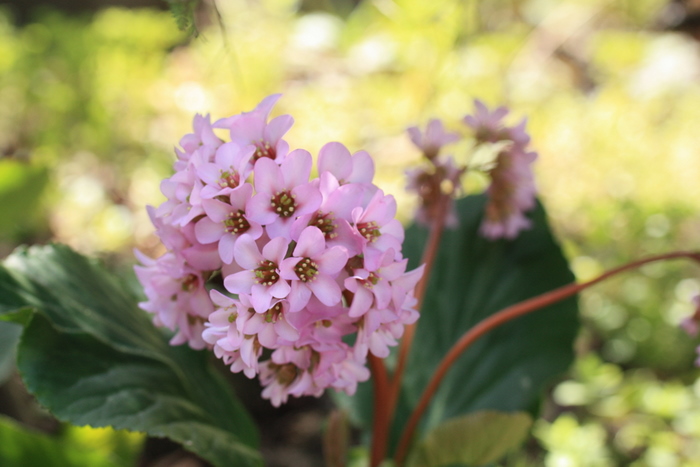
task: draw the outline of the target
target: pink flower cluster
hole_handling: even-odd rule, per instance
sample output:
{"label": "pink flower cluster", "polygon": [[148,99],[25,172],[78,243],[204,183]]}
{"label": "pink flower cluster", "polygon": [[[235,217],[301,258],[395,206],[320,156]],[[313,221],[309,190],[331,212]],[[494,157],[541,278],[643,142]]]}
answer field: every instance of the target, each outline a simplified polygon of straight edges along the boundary
{"label": "pink flower cluster", "polygon": [[[395,218],[396,201],[373,184],[374,164],[365,151],[352,154],[340,143],[326,143],[317,158],[317,178],[310,179],[313,168],[312,154],[302,149],[291,150],[282,138],[294,122],[290,115],[268,119],[279,94],[264,99],[255,110],[211,123],[208,117],[195,116],[193,133],[181,138],[172,177],[163,181],[161,189],[167,200],[157,208],[149,207],[150,218],[168,252],[154,260],[137,253],[142,265],[135,268],[148,300],[139,305],[154,315],[154,324],[174,330],[173,345],[185,343],[196,349],[209,348],[235,372],[260,376],[264,396],[277,407],[290,396],[319,395],[329,386],[353,394],[358,383],[370,377],[366,364],[368,353],[384,358],[402,335],[404,327],[418,319],[413,291],[422,274],[422,267],[407,273],[407,259],[402,257],[403,228]],[[216,135],[215,129],[229,130],[230,141],[225,142]]]}
{"label": "pink flower cluster", "polygon": [[513,239],[523,230],[530,228],[531,222],[524,214],[535,206],[536,189],[531,165],[537,157],[537,153],[526,150],[531,137],[525,132],[526,120],[513,127],[504,126],[502,119],[508,114],[508,108],[500,107],[491,112],[482,102],[477,100],[475,114],[464,117],[463,122],[475,130],[477,143],[486,143],[509,142],[507,146],[499,152],[494,166],[488,173],[491,179],[491,183],[487,190],[489,197],[481,230],[482,235],[490,239],[504,238]]}
{"label": "pink flower cluster", "polygon": [[[487,192],[489,198],[480,230],[482,235],[492,240],[500,238],[514,239],[521,230],[529,228],[531,223],[524,213],[535,207],[536,192],[531,165],[537,157],[537,153],[526,150],[530,139],[525,130],[525,120],[515,127],[506,127],[502,121],[509,111],[503,106],[491,111],[477,99],[475,115],[466,115],[462,121],[474,130],[477,144],[507,143],[499,152],[493,165],[486,171],[492,180]],[[411,140],[423,153],[429,164],[409,171],[407,188],[420,196],[421,204],[416,214],[416,221],[428,225],[438,218],[440,210],[439,200],[444,196],[453,197],[461,192],[460,179],[467,167],[459,167],[453,158],[439,155],[442,147],[460,140],[461,136],[457,133],[447,132],[440,120],[433,119],[428,124],[424,133],[418,127],[411,127],[407,130]],[[451,205],[440,221],[451,227],[457,224],[456,215]]]}

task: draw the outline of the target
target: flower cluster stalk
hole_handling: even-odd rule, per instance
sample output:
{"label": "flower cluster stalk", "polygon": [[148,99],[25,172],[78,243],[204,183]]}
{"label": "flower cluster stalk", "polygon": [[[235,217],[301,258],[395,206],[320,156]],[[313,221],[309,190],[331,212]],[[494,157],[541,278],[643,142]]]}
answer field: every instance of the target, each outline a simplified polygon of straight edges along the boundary
{"label": "flower cluster stalk", "polygon": [[488,332],[514,319],[543,308],[575,295],[583,290],[620,273],[636,269],[649,263],[684,258],[700,263],[700,252],[676,251],[635,261],[610,270],[591,280],[580,284],[573,283],[545,293],[510,306],[484,319],[468,331],[455,343],[442,360],[425,389],[417,405],[414,409],[404,429],[396,451],[395,460],[397,466],[402,466],[410,447],[416,428],[445,375],[454,363],[471,345]]}

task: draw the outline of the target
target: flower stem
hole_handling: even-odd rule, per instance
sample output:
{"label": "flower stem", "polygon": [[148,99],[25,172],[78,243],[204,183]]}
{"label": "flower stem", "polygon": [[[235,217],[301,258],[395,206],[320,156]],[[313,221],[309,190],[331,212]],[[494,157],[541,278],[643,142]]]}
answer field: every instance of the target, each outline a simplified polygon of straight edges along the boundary
{"label": "flower stem", "polygon": [[572,296],[585,289],[617,274],[638,268],[646,264],[659,261],[682,258],[690,259],[700,263],[700,252],[678,251],[643,259],[629,263],[606,272],[596,278],[580,284],[573,283],[545,293],[510,306],[486,318],[469,330],[455,343],[442,360],[425,389],[420,399],[403,431],[396,453],[395,460],[397,465],[401,466],[408,452],[416,428],[443,378],[454,362],[477,340],[488,332],[518,317],[540,309]]}
{"label": "flower stem", "polygon": [[[400,344],[397,365],[390,381],[383,361],[369,353],[369,364],[373,375],[374,405],[373,435],[372,440],[370,467],[377,467],[384,459],[388,449],[388,442],[391,425],[401,389],[401,381],[415,332],[416,323],[405,327],[404,334]],[[440,198],[433,213],[434,217],[426,247],[420,264],[425,264],[423,276],[416,286],[415,295],[417,302],[416,309],[420,311],[426,293],[432,266],[436,258],[445,224],[444,220],[447,214],[451,200],[450,194],[443,194]]]}
{"label": "flower stem", "polygon": [[382,359],[370,353],[368,356],[368,361],[372,374],[372,378],[374,398],[373,424],[370,465],[372,467],[377,467],[385,459],[388,442],[389,427],[391,418],[387,409],[389,408],[388,398],[390,394],[389,382],[386,368]]}
{"label": "flower stem", "polygon": [[[438,253],[440,242],[445,225],[445,220],[452,196],[443,193],[434,212],[434,217],[429,236],[421,261],[425,266],[422,278],[416,286],[415,295],[417,302],[416,309],[421,311],[430,278],[432,268]],[[390,385],[390,392],[388,411],[389,420],[393,419],[394,412],[399,396],[402,378],[413,341],[417,324],[417,322],[405,327],[404,334],[399,346],[397,365],[393,374]]]}

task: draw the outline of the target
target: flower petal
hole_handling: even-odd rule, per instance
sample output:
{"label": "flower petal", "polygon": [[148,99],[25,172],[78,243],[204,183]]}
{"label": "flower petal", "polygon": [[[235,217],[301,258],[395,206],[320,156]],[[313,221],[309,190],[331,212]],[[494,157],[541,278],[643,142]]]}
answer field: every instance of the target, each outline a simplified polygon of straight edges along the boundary
{"label": "flower petal", "polygon": [[195,234],[197,241],[203,244],[209,244],[218,241],[224,233],[224,229],[222,224],[214,222],[210,219],[205,217],[195,224]]}
{"label": "flower petal", "polygon": [[256,284],[256,279],[254,273],[248,269],[228,276],[224,280],[224,287],[230,292],[236,294],[242,294],[240,293],[250,294],[252,286]]}
{"label": "flower petal", "polygon": [[234,251],[234,257],[237,263],[243,268],[251,270],[256,269],[264,258],[260,253],[257,245],[255,241],[251,236],[245,234],[240,236],[237,242]]}
{"label": "flower petal", "polygon": [[320,273],[314,280],[307,283],[309,288],[313,291],[314,295],[324,304],[328,306],[334,305],[340,302],[341,298],[341,291],[339,285],[329,276]]}

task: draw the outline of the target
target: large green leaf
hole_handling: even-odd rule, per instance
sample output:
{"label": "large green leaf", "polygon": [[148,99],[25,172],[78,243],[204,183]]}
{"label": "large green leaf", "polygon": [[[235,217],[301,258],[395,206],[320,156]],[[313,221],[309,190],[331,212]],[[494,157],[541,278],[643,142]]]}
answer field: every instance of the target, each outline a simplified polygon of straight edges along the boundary
{"label": "large green leaf", "polygon": [[259,465],[261,461],[257,450],[257,431],[247,412],[221,378],[207,363],[207,354],[184,347],[170,347],[165,336],[155,328],[117,278],[110,275],[98,265],[64,246],[54,245],[21,250],[10,257],[0,269],[0,316],[12,317],[29,308],[39,311],[26,326],[19,348],[18,365],[28,389],[58,418],[79,425],[104,426],[145,432],[154,436],[167,436],[216,465]]}
{"label": "large green leaf", "polygon": [[4,322],[0,321],[0,385],[4,384],[10,377],[15,367],[16,348],[18,343],[22,328],[18,325],[14,323]]}
{"label": "large green leaf", "polygon": [[[513,241],[488,241],[478,234],[486,198],[481,195],[465,198],[456,203],[460,221],[458,229],[445,231],[433,270],[403,382],[401,396],[391,434],[392,450],[407,419],[436,367],[449,348],[469,329],[483,319],[507,306],[571,282],[575,279],[547,225],[544,209],[538,205],[529,215],[533,222],[533,228],[523,232]],[[447,419],[480,410],[523,411],[536,412],[544,388],[558,375],[565,371],[573,360],[573,344],[578,328],[577,305],[574,297],[513,321],[489,333],[478,341],[457,360],[443,381],[423,419],[421,430],[425,432]],[[342,404],[350,408],[354,419],[368,429],[372,424],[371,383],[363,383],[355,399],[340,398]],[[407,229],[404,253],[410,260],[410,267],[417,267],[428,235],[427,230],[414,225]]]}
{"label": "large green leaf", "polygon": [[482,411],[447,420],[431,430],[416,447],[409,459],[407,467],[443,467],[452,465],[483,466],[497,461],[509,452],[520,446],[526,438],[533,420],[526,412],[507,413],[494,411]]}

